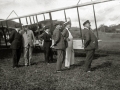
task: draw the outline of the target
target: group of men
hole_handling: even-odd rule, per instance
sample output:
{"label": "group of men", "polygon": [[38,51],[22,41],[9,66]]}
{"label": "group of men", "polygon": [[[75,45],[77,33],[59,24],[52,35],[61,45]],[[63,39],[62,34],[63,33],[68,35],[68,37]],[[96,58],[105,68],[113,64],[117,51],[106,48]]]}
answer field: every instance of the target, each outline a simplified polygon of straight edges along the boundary
{"label": "group of men", "polygon": [[73,43],[73,39],[72,35],[69,30],[70,30],[71,26],[71,22],[70,21],[68,22],[59,22],[55,23],[55,28],[52,35],[51,36],[50,29],[50,28],[46,26],[45,29],[44,33],[38,36],[40,37],[37,38],[41,39],[41,37],[44,41],[43,48],[44,46],[44,48],[45,59],[46,63],[50,64],[48,63],[53,62],[53,53],[52,49],[54,48],[57,52],[57,59],[56,72],[61,72],[62,63],[65,61],[65,67],[68,69],[71,67],[69,66],[74,64],[74,56]]}
{"label": "group of men", "polygon": [[[68,29],[70,29],[71,23],[72,22],[69,22],[65,23],[65,25],[63,29],[63,24],[62,22],[58,22],[56,23],[55,24],[55,28],[52,35],[50,32],[50,29],[47,25],[45,28],[43,34],[39,35],[38,39],[42,38],[44,41],[43,48],[44,46],[45,61],[48,63],[53,62],[53,53],[52,48],[54,48],[57,52],[57,59],[56,68],[56,72],[61,72],[62,70],[62,63],[63,63],[66,58],[67,60],[65,62],[66,67],[68,67],[69,68],[71,64],[74,64],[74,59],[73,61],[74,53],[68,53],[70,52],[74,52],[73,47],[73,41],[72,43],[73,38],[71,33],[70,33]],[[21,53],[20,51],[22,48],[23,46],[24,52],[25,66],[31,65],[30,64],[32,53],[33,48],[35,44],[35,38],[33,33],[31,29],[30,31],[27,26],[23,26],[23,30],[20,30],[20,29],[17,25],[14,31],[13,30],[10,36],[9,41],[11,43],[11,47],[13,52],[13,67],[17,67],[20,57]],[[82,33],[82,37],[84,40],[84,48],[86,52],[85,70],[86,72],[90,72],[91,70],[91,64],[94,56],[95,50],[96,49],[98,48],[98,41],[96,37],[93,32],[92,33],[91,26],[89,20],[88,20],[83,23],[84,29]],[[71,62],[68,58],[72,60],[73,63],[69,63]],[[70,41],[69,36],[71,36],[71,43]],[[68,26],[68,27],[65,26],[69,25]],[[67,48],[70,47],[72,48]]]}
{"label": "group of men", "polygon": [[13,56],[13,68],[17,68],[18,66],[19,61],[21,56],[21,52],[24,51],[24,54],[25,66],[28,66],[32,63],[30,63],[32,56],[33,47],[35,46],[35,38],[32,30],[29,30],[27,25],[23,25],[23,30],[20,29],[20,24],[16,24],[15,26],[15,30],[12,31],[9,39],[7,39],[9,40],[7,41],[11,43],[11,47]]}

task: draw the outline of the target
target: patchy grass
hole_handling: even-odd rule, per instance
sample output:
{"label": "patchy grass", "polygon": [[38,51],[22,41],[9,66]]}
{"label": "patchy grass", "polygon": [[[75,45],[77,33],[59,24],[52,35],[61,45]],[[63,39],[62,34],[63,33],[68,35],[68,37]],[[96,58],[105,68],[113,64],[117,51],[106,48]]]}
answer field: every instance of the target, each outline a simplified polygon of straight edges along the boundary
{"label": "patchy grass", "polygon": [[[13,69],[12,66],[11,54],[10,51],[6,52],[1,51],[3,55],[4,53],[6,54],[2,57],[0,52],[0,90],[120,90],[120,76],[119,78],[120,72],[120,55],[113,55],[115,54],[109,55],[101,55],[97,54],[95,60],[93,60],[92,67],[93,71],[90,73],[88,73],[84,72],[83,67],[84,69],[84,65],[83,63],[85,59],[85,55],[81,53],[77,53],[75,58],[75,62],[77,64],[73,66],[72,65],[70,70],[64,70],[63,72],[59,73],[55,73],[55,71],[56,63],[52,63],[49,65],[45,64],[44,62],[44,58],[43,53],[33,53],[32,66],[26,67],[23,66],[24,65],[24,61],[23,58],[21,58],[20,63],[21,67],[17,68],[18,69]],[[64,69],[64,65],[63,63],[63,67]]]}
{"label": "patchy grass", "polygon": [[[43,53],[42,53],[37,50],[37,51],[33,53],[32,65],[28,67],[24,67],[24,61],[22,57],[19,64],[21,65],[19,68],[15,69],[12,68],[12,60],[11,55],[12,57],[11,50],[7,49],[1,49],[0,52],[0,90],[120,90],[120,54],[119,56],[120,50],[120,44],[119,35],[112,34],[112,35],[107,34],[103,33],[99,33],[100,39],[103,41],[99,43],[99,50],[97,50],[95,59],[93,60],[92,67],[93,72],[89,73],[84,72],[84,68],[85,52],[82,50],[75,50],[75,64],[77,64],[73,66],[72,65],[70,70],[64,70],[63,72],[59,73],[55,73],[56,63],[52,63],[49,65],[45,64],[44,61],[44,57]],[[77,34],[74,34],[74,38],[76,35]],[[63,67],[64,69],[64,65],[63,63]],[[109,53],[112,52],[112,54]]]}

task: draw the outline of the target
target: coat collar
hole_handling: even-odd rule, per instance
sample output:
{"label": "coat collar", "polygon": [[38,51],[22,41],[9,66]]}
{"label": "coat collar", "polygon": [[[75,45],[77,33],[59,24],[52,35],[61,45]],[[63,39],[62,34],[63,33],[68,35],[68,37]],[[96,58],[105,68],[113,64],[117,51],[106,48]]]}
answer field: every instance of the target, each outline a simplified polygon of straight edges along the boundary
{"label": "coat collar", "polygon": [[85,27],[84,28],[84,29],[88,29],[89,31],[89,28]]}
{"label": "coat collar", "polygon": [[47,34],[49,33],[45,31],[46,35]]}

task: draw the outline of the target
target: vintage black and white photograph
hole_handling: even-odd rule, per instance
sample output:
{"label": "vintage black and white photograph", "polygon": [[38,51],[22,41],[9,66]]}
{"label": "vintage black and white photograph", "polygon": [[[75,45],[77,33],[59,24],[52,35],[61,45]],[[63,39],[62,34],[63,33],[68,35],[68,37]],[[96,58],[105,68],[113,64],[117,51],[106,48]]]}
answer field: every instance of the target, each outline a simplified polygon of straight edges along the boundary
{"label": "vintage black and white photograph", "polygon": [[0,0],[0,90],[120,90],[120,0]]}

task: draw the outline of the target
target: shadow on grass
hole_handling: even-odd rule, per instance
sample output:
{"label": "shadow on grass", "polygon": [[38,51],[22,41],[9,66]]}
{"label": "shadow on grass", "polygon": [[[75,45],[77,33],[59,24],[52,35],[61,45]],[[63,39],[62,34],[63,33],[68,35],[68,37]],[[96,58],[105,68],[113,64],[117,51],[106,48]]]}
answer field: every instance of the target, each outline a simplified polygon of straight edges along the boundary
{"label": "shadow on grass", "polygon": [[10,49],[0,49],[0,59],[3,59],[12,57],[12,50]]}
{"label": "shadow on grass", "polygon": [[74,68],[80,67],[84,65],[85,61],[80,61],[79,63],[72,65],[71,64],[71,69],[76,69]]}
{"label": "shadow on grass", "polygon": [[[40,63],[45,63],[45,61],[41,61],[32,63],[31,64],[30,66],[35,66],[39,64]],[[25,65],[20,65],[17,67],[22,68],[20,67],[25,67]]]}
{"label": "shadow on grass", "polygon": [[18,68],[25,67],[25,65],[18,65]]}
{"label": "shadow on grass", "polygon": [[99,58],[102,57],[107,57],[109,55],[105,54],[96,53],[94,56],[94,60]]}
{"label": "shadow on grass", "polygon": [[[12,57],[12,49],[8,48],[1,48],[0,51],[0,59],[3,59]],[[34,54],[41,53],[44,51],[39,49],[34,49],[33,52],[33,54],[36,53]],[[21,53],[23,54],[23,50]]]}
{"label": "shadow on grass", "polygon": [[33,51],[33,53],[42,53],[45,52],[41,49],[38,49],[34,48]]}
{"label": "shadow on grass", "polygon": [[38,65],[40,63],[45,63],[45,61],[41,61],[37,62],[31,63],[31,65]]}
{"label": "shadow on grass", "polygon": [[105,62],[100,65],[98,65],[92,68],[92,71],[94,71],[98,69],[107,68],[105,67],[109,67],[113,64],[112,63],[108,61],[106,62]]}
{"label": "shadow on grass", "polygon": [[[34,65],[37,65],[43,63],[48,63],[45,61],[41,61],[37,62],[31,63],[32,67]],[[57,62],[56,58],[55,60],[48,62],[51,63],[56,63]]]}
{"label": "shadow on grass", "polygon": [[83,61],[81,61],[78,63],[70,66],[70,68],[65,68],[61,71],[71,70],[75,69],[75,68],[83,66],[85,62]]}
{"label": "shadow on grass", "polygon": [[[35,66],[39,64],[40,63],[45,63],[45,61],[41,61],[32,63],[31,64],[30,66]],[[25,67],[25,65],[20,65],[17,67],[22,68],[20,67]]]}
{"label": "shadow on grass", "polygon": [[[113,64],[112,63],[108,61],[106,62],[105,62],[100,65],[94,66],[96,67],[91,68],[92,71],[94,71],[98,69],[107,68],[105,67],[109,67]],[[77,64],[71,65],[71,67],[69,68],[64,68],[63,71],[70,70],[72,70],[78,67],[80,67],[84,65],[85,63],[85,61],[81,61]]]}
{"label": "shadow on grass", "polygon": [[[95,53],[95,59],[99,58],[100,57],[105,57],[109,55],[107,54],[101,53],[103,54],[99,53]],[[75,52],[75,57],[86,57],[86,53],[84,51],[83,53],[79,52],[81,53]]]}
{"label": "shadow on grass", "polygon": [[57,61],[56,57],[55,59],[52,59],[54,60],[49,63],[56,63]]}

